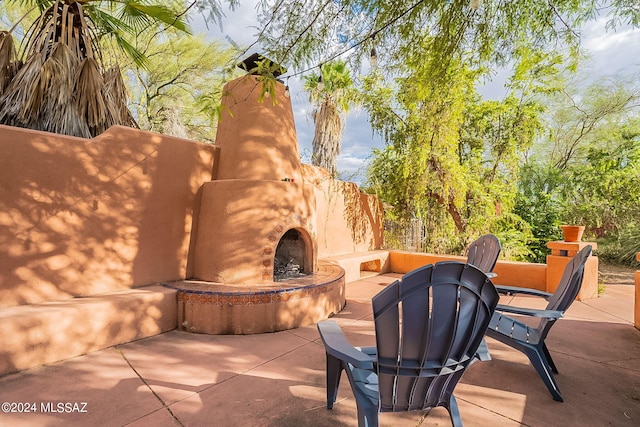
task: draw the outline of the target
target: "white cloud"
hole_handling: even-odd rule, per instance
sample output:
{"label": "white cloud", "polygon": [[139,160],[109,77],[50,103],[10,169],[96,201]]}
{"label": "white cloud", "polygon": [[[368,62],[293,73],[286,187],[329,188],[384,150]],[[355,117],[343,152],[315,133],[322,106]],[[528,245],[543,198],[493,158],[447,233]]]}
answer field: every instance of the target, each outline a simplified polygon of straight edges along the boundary
{"label": "white cloud", "polygon": [[206,33],[209,38],[219,40],[231,39],[243,48],[247,47],[255,41],[258,33],[257,25],[257,12],[256,7],[259,0],[242,0],[237,8],[233,11],[223,6],[224,16],[222,20],[222,31],[220,25],[211,23],[207,25],[202,17],[197,17],[192,24],[195,33]]}
{"label": "white cloud", "polygon": [[585,25],[583,29],[583,46],[590,56],[587,66],[597,75],[612,75],[620,72],[627,73],[637,73],[640,60],[640,29],[627,26],[623,26],[614,30],[606,28],[607,17],[600,17],[600,18]]}

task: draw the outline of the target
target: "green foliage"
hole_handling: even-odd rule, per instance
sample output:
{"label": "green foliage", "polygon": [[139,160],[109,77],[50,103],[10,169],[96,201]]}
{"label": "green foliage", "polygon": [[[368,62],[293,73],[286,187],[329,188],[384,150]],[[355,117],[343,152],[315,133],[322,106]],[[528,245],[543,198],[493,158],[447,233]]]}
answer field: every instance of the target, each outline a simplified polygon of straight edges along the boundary
{"label": "green foliage", "polygon": [[583,72],[567,80],[563,90],[548,98],[547,104],[549,113],[544,120],[548,133],[536,143],[532,153],[539,159],[537,168],[548,178],[546,192],[562,204],[562,221],[566,223],[582,224],[587,226],[587,233],[600,237],[637,223],[639,194],[637,188],[639,165],[640,119],[637,114],[640,106],[640,86],[635,82],[613,76],[588,85],[581,82],[588,80]]}
{"label": "green foliage", "polygon": [[[358,65],[375,47],[381,69],[391,75],[404,68],[407,58],[418,57],[426,52],[437,57],[430,79],[447,83],[449,63],[466,56],[471,66],[482,69],[483,75],[489,75],[493,69],[527,56],[552,51],[577,55],[580,41],[580,27],[585,21],[597,18],[601,2],[592,0],[556,1],[551,5],[546,2],[527,0],[512,0],[507,2],[483,1],[477,9],[471,8],[469,0],[428,0],[413,2],[403,2],[384,0],[260,0],[258,4],[259,18],[261,25],[258,42],[268,49],[268,54],[280,62],[301,68],[314,66],[336,58],[343,58]],[[638,10],[631,0],[614,0],[609,23],[626,23],[637,24]]]}
{"label": "green foliage", "polygon": [[351,105],[357,101],[357,93],[354,88],[354,83],[349,69],[344,61],[337,60],[323,64],[320,68],[322,79],[320,79],[320,74],[313,74],[303,76],[305,90],[309,91],[309,101],[317,105],[328,100],[337,106],[341,112],[348,112]]}
{"label": "green foliage", "polygon": [[587,225],[590,232],[598,237],[627,228],[640,225],[640,193],[637,186],[640,181],[640,133],[636,130],[629,132],[629,127],[622,127],[610,130],[608,141],[603,140],[600,147],[591,147],[586,150],[584,160],[569,165],[566,172],[567,179],[561,189],[566,206],[565,220],[572,223]]}
{"label": "green foliage", "polygon": [[562,89],[551,96],[545,98],[548,113],[543,120],[548,131],[546,138],[542,140],[537,151],[544,154],[556,168],[563,169],[573,163],[582,161],[589,148],[610,141],[609,133],[629,121],[633,121],[640,102],[640,85],[631,78],[624,78],[620,76],[612,76],[603,78],[597,82],[590,82],[587,69],[567,78]]}
{"label": "green foliage", "polygon": [[526,259],[530,261],[543,263],[550,252],[546,246],[547,241],[557,240],[561,239],[560,226],[562,222],[563,204],[553,197],[558,184],[560,174],[556,169],[543,167],[539,165],[528,163],[521,168],[518,184],[518,191],[514,209],[514,213],[527,223],[531,229],[532,237],[528,242],[527,246],[530,252]]}
{"label": "green foliage", "polygon": [[637,183],[640,179],[640,121],[638,110],[640,91],[635,83],[614,76],[586,86],[577,82],[587,80],[583,74],[567,80],[561,92],[551,95],[547,100],[549,113],[544,122],[549,131],[535,144],[531,152],[532,156],[522,169],[519,180],[519,190],[515,212],[531,224],[535,239],[530,245],[535,260],[542,261],[547,252],[545,242],[559,238],[560,223],[586,225],[585,237],[603,239],[604,247],[598,253],[613,260],[619,259],[618,254],[625,251],[623,243],[633,249],[630,241],[619,237],[640,225],[640,194]]}
{"label": "green foliage", "polygon": [[389,216],[400,221],[420,218],[427,228],[426,249],[430,251],[461,250],[473,239],[486,232],[502,233],[511,257],[520,259],[530,254],[525,244],[533,238],[529,226],[512,213],[515,203],[516,186],[521,155],[529,148],[540,127],[541,106],[530,98],[509,96],[502,101],[482,101],[475,91],[475,83],[478,73],[459,62],[450,61],[450,82],[446,87],[429,79],[436,66],[437,56],[407,61],[408,75],[396,79],[393,90],[386,87],[379,72],[363,79],[365,102],[374,127],[389,141],[386,149],[375,151],[368,174],[368,186],[393,208]]}
{"label": "green foliage", "polygon": [[[532,261],[532,253],[530,245],[532,238],[531,232],[529,228],[529,224],[516,216],[518,215],[511,215],[512,218],[501,218],[500,223],[495,225],[496,232],[495,233],[501,243],[501,257],[505,259],[517,261]],[[513,222],[508,220],[513,218]]]}
{"label": "green foliage", "polygon": [[176,31],[165,31],[162,38],[149,35],[141,35],[137,40],[148,61],[146,68],[140,68],[131,63],[125,67],[126,73],[132,77],[128,82],[131,95],[131,109],[141,128],[165,134],[206,142],[213,142],[220,111],[223,85],[235,75],[241,73],[235,66],[236,52],[215,42],[207,42],[201,37],[185,37]]}
{"label": "green foliage", "polygon": [[612,9],[611,19],[608,26],[611,28],[615,28],[624,25],[630,25],[634,27],[640,26],[640,8],[636,0],[611,0],[610,2]]}
{"label": "green foliage", "polygon": [[618,235],[611,235],[605,238],[598,239],[598,255],[600,259],[606,262],[632,267],[638,267],[638,263],[636,259],[636,254],[640,252],[640,227],[634,227],[623,231]]}

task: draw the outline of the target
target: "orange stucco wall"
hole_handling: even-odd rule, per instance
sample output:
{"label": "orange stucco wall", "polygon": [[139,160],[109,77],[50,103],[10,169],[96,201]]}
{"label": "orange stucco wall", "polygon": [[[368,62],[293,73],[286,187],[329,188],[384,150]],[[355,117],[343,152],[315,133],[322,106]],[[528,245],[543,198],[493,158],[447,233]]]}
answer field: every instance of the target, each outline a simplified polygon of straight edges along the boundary
{"label": "orange stucco wall", "polygon": [[292,178],[299,183],[301,177],[301,166],[293,113],[290,98],[285,96],[285,85],[276,82],[271,95],[260,100],[262,83],[255,76],[247,75],[227,83],[223,89],[222,112],[216,135],[216,144],[220,149],[220,156],[215,179],[278,180]]}
{"label": "orange stucco wall", "polygon": [[383,206],[377,197],[360,192],[356,184],[332,179],[326,170],[309,165],[303,165],[302,169],[304,182],[312,185],[315,193],[318,242],[318,257],[322,258],[381,249],[383,243]]}
{"label": "orange stucco wall", "polygon": [[[547,257],[547,264],[507,261],[499,259],[493,271],[498,275],[491,280],[498,285],[515,286],[540,290],[553,293],[557,287],[567,264],[575,252],[565,255],[551,255]],[[406,273],[421,266],[445,260],[454,260],[465,261],[466,257],[446,255],[424,254],[400,251],[390,251],[390,270],[397,273]],[[598,260],[597,256],[591,256],[585,265],[584,276],[581,290],[577,298],[581,300],[596,298],[598,286]],[[636,287],[636,301],[640,300],[640,283]],[[636,319],[640,319],[640,314],[638,310],[638,304],[636,304]],[[636,272],[636,284],[640,281],[640,272]],[[580,243],[580,248],[587,244],[596,245],[592,243]]]}
{"label": "orange stucco wall", "polygon": [[[546,257],[547,267],[547,292],[554,293],[564,273],[566,266],[569,262],[580,250],[589,245],[595,251],[597,248],[597,244],[593,242],[581,242],[553,241],[547,243],[547,247],[551,249],[551,254]],[[585,264],[584,273],[584,277],[580,292],[577,297],[578,300],[586,300],[598,297],[598,271],[599,261],[597,256],[591,255]]]}
{"label": "orange stucco wall", "polygon": [[84,139],[4,126],[0,126],[0,248],[0,307],[11,306],[99,293],[143,285],[158,281],[179,279],[185,277],[193,212],[197,193],[202,183],[211,179],[215,147],[207,145],[123,127],[114,127],[95,139]]}
{"label": "orange stucco wall", "polygon": [[[238,284],[273,280],[273,259],[278,241],[288,229],[297,229],[305,232],[310,238],[315,240],[315,203],[312,187],[300,183],[260,180],[217,180],[203,184],[203,189],[201,210],[199,216],[197,239],[195,244],[193,278],[206,281]],[[316,248],[310,247],[310,253],[317,254]],[[310,260],[313,267],[316,260]]]}
{"label": "orange stucco wall", "polygon": [[[543,264],[507,261],[499,260],[495,266],[494,271],[497,275],[492,281],[497,285],[516,286],[546,291],[547,265]],[[446,255],[427,254],[399,251],[390,251],[389,257],[391,271],[404,274],[421,266],[447,260],[452,260],[465,261],[466,257]]]}

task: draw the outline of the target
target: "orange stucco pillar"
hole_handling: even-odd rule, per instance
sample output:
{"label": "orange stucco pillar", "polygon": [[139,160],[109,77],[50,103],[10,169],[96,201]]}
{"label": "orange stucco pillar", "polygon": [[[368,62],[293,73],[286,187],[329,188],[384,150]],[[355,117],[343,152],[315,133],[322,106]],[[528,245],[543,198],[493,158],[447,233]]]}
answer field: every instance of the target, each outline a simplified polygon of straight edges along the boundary
{"label": "orange stucco pillar", "polygon": [[[593,250],[597,249],[597,244],[592,242],[575,242],[553,241],[547,243],[547,247],[553,252],[546,257],[547,267],[547,292],[554,292],[556,289],[563,275],[565,267],[574,255],[587,245],[591,245]],[[576,299],[581,300],[596,298],[598,294],[598,258],[593,255],[585,263],[584,277],[580,293]]]}
{"label": "orange stucco pillar", "polygon": [[[640,267],[635,273],[635,293],[634,316],[634,324],[637,329],[640,329]],[[640,264],[640,253],[637,253],[636,259]]]}

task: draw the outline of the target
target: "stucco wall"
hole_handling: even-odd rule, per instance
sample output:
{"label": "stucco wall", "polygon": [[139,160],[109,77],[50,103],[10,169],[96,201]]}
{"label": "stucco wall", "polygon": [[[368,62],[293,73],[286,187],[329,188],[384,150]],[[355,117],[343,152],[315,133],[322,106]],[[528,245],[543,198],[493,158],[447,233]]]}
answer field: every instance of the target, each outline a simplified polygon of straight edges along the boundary
{"label": "stucco wall", "polygon": [[4,126],[0,126],[0,245],[0,307],[94,294],[143,285],[162,280],[173,280],[185,277],[193,212],[200,186],[211,178],[216,147],[123,127],[114,127],[98,137],[90,140]]}
{"label": "stucco wall", "polygon": [[[493,271],[498,275],[492,280],[496,285],[516,286],[535,289],[543,291],[547,290],[547,264],[518,262],[498,260]],[[397,273],[407,273],[424,265],[449,260],[466,262],[466,257],[461,256],[441,255],[400,251],[390,251],[390,271]]]}
{"label": "stucco wall", "polygon": [[[197,228],[203,184],[211,181],[215,160],[224,152],[214,146],[122,127],[114,127],[98,137],[90,140],[4,126],[0,127],[0,243],[4,253],[0,258],[0,308],[96,294],[161,282],[193,277],[187,269],[194,260]],[[332,180],[323,169],[301,164],[304,186],[309,185],[313,192],[306,198],[316,200],[315,226],[317,249],[314,259],[381,248],[382,243],[382,207],[377,198],[361,193],[355,184]],[[277,181],[278,185],[294,185]]]}
{"label": "stucco wall", "polygon": [[316,205],[318,258],[322,258],[381,249],[383,242],[383,209],[382,204],[377,197],[360,192],[356,184],[332,179],[326,170],[309,165],[302,164],[303,181],[314,186]]}

